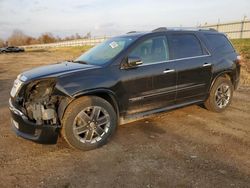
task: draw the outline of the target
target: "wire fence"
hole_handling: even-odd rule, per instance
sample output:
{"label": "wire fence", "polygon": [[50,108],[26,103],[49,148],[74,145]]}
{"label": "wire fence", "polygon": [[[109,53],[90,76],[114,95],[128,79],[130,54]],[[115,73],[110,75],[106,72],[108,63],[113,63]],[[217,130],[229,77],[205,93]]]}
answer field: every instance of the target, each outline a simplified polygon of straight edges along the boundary
{"label": "wire fence", "polygon": [[63,47],[81,46],[93,46],[98,44],[104,41],[110,37],[103,37],[94,38],[86,39],[79,39],[66,41],[56,42],[55,43],[39,44],[32,45],[20,46],[26,49],[39,49],[46,48]]}
{"label": "wire fence", "polygon": [[227,36],[231,39],[235,39],[250,38],[250,20],[244,20],[242,21],[226,23],[221,23],[209,25],[200,26],[203,28],[211,28],[223,33],[227,34]]}

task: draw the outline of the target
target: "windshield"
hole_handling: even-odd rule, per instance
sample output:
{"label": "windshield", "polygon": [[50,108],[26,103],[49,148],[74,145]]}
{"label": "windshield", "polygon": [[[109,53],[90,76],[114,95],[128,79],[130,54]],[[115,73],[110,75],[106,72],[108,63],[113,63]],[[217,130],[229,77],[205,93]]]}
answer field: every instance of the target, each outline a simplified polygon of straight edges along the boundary
{"label": "windshield", "polygon": [[112,38],[92,48],[88,51],[75,60],[77,62],[84,62],[90,64],[101,65],[106,63],[115,57],[130,44],[134,41],[134,38],[126,37],[121,37],[119,38]]}

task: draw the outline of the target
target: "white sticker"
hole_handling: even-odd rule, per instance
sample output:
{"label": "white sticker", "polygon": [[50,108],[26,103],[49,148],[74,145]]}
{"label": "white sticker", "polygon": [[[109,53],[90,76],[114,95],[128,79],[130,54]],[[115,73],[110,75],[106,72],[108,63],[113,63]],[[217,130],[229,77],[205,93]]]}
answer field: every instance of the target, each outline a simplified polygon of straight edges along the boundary
{"label": "white sticker", "polygon": [[115,48],[119,46],[117,42],[114,41],[109,44],[111,48]]}

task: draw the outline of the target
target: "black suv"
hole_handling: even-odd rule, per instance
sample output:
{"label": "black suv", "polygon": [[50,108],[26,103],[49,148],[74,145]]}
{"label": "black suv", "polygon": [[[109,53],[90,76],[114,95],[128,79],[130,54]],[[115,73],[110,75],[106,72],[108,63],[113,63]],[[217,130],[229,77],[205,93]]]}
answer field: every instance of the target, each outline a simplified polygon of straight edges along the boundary
{"label": "black suv", "polygon": [[239,83],[240,65],[240,59],[235,50],[225,35],[214,30],[194,29],[175,29],[159,28],[150,32],[131,32],[125,35],[112,38],[91,49],[75,60],[32,69],[19,75],[15,81],[11,93],[11,97],[9,101],[13,128],[18,135],[31,140],[46,143],[55,143],[60,133],[70,145],[76,148],[84,150],[94,149],[106,143],[118,125],[133,119],[187,105],[204,103],[206,108],[215,112],[220,112],[227,108],[232,100],[233,92]]}

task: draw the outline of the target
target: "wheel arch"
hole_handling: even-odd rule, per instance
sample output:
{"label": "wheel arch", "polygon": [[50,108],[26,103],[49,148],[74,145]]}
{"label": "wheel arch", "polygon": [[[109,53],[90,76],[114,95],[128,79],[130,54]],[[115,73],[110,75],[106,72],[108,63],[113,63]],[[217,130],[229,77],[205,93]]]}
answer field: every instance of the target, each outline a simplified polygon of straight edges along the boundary
{"label": "wheel arch", "polygon": [[73,95],[71,100],[63,104],[62,104],[60,116],[59,118],[62,119],[67,108],[73,101],[81,97],[88,96],[96,96],[101,98],[105,100],[111,104],[114,109],[116,113],[118,118],[119,118],[120,109],[119,105],[117,101],[116,95],[111,91],[107,89],[95,89],[97,90],[93,90],[81,92],[74,95]]}
{"label": "wheel arch", "polygon": [[214,77],[212,80],[209,90],[209,92],[210,92],[216,80],[221,77],[224,77],[228,79],[232,82],[233,86],[235,86],[235,83],[236,79],[233,71],[231,70],[226,70],[228,71],[224,71],[219,73],[215,76]]}

